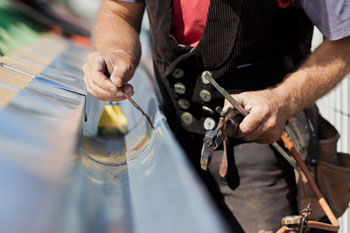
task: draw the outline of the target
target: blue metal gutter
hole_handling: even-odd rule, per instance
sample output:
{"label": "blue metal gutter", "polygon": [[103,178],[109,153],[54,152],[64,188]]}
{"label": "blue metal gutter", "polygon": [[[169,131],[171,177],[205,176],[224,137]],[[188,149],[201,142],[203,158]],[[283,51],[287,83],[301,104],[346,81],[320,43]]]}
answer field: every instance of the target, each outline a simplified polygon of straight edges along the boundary
{"label": "blue metal gutter", "polygon": [[[34,78],[26,88],[19,91],[17,96],[7,107],[0,110],[0,232],[71,233],[119,232],[152,233],[185,233],[226,232],[224,224],[208,195],[171,132],[164,116],[159,107],[160,102],[151,79],[142,68],[138,69],[132,81],[135,88],[135,101],[151,116],[156,128],[152,130],[141,114],[129,103],[125,101],[121,102],[121,107],[128,120],[128,133],[124,136],[112,138],[103,138],[96,135],[97,124],[104,103],[86,94],[82,79],[83,75],[80,69],[89,51],[69,44],[66,50],[37,76],[53,81],[49,83]],[[78,91],[76,92],[61,88],[55,82]]]}

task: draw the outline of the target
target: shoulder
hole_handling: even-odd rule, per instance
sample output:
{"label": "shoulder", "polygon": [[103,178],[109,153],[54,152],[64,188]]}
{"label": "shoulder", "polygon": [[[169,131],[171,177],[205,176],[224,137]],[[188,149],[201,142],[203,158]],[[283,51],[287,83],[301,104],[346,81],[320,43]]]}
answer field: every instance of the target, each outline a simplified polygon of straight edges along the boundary
{"label": "shoulder", "polygon": [[310,19],[319,30],[330,40],[336,40],[341,39],[345,37],[350,36],[350,0],[294,0],[295,5],[303,9]]}

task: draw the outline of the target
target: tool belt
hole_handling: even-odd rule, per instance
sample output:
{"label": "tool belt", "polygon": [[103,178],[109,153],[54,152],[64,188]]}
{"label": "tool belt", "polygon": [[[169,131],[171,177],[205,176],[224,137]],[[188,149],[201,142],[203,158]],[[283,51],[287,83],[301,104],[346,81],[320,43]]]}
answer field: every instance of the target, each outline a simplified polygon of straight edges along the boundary
{"label": "tool belt", "polygon": [[[343,215],[348,207],[350,200],[350,155],[342,153],[337,153],[337,142],[340,136],[337,130],[326,120],[320,115],[316,106],[316,104],[292,119],[286,128],[288,135],[292,140],[297,149],[306,154],[306,158],[304,158],[308,165],[308,167],[320,190],[337,218]],[[306,208],[309,202],[312,207],[312,213],[309,219],[318,220],[325,215],[324,214],[313,192],[308,183],[304,174],[299,170],[295,168],[295,174],[298,192],[297,198],[299,211]],[[300,134],[304,129],[311,130],[309,136],[304,136],[307,134]],[[314,142],[312,135],[317,135],[317,143]],[[308,117],[300,117],[305,114]]]}

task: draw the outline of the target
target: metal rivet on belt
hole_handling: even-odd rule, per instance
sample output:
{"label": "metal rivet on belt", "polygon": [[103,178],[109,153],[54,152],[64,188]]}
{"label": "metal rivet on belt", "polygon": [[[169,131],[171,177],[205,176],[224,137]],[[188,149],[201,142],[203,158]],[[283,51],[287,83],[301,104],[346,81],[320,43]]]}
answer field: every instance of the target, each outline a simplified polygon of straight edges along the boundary
{"label": "metal rivet on belt", "polygon": [[208,71],[204,71],[201,76],[201,81],[202,79],[203,84],[209,84],[209,82],[206,77],[207,74],[208,76]]}
{"label": "metal rivet on belt", "polygon": [[202,110],[209,114],[213,115],[214,114],[214,110],[213,110],[210,108],[206,106],[202,106]]}
{"label": "metal rivet on belt", "polygon": [[174,84],[174,89],[177,94],[184,94],[186,92],[186,88],[184,84],[180,82],[178,82]]}
{"label": "metal rivet on belt", "polygon": [[214,129],[214,128],[216,124],[215,120],[213,118],[209,117],[205,119],[203,125],[205,129],[206,130],[210,130]]}
{"label": "metal rivet on belt", "polygon": [[206,90],[201,90],[199,94],[201,99],[205,102],[207,102],[211,101],[211,99],[212,97],[210,92]]}
{"label": "metal rivet on belt", "polygon": [[182,98],[178,100],[178,106],[179,104],[180,108],[185,109],[189,109],[190,105],[190,102],[188,100],[184,99],[183,100]]}
{"label": "metal rivet on belt", "polygon": [[192,114],[188,112],[184,112],[181,116],[181,120],[186,124],[192,124],[193,120],[193,118]]}
{"label": "metal rivet on belt", "polygon": [[172,76],[175,78],[182,78],[184,75],[184,70],[180,68],[177,68],[173,71]]}

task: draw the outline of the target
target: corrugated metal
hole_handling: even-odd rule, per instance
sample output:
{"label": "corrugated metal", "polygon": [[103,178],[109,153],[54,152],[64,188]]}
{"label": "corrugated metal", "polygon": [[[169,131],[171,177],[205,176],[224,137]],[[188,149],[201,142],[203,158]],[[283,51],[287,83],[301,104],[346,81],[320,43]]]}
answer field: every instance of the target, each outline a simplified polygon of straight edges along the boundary
{"label": "corrugated metal", "polygon": [[[348,75],[336,88],[327,95],[318,101],[318,104],[320,111],[324,118],[325,118],[335,126],[339,132],[341,136],[340,140],[338,144],[338,152],[350,153],[350,102],[349,100],[350,96],[349,92],[350,88],[350,76]],[[341,227],[339,233],[350,233],[350,213],[349,208],[339,221]],[[316,30],[314,38],[313,48],[314,48],[321,42],[322,38],[321,34]]]}

